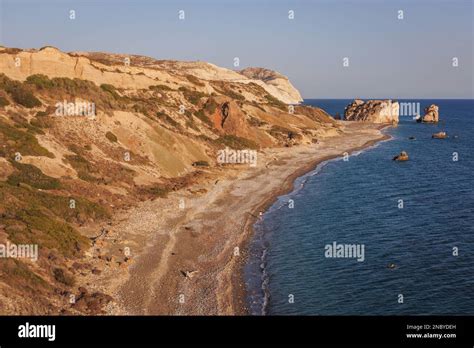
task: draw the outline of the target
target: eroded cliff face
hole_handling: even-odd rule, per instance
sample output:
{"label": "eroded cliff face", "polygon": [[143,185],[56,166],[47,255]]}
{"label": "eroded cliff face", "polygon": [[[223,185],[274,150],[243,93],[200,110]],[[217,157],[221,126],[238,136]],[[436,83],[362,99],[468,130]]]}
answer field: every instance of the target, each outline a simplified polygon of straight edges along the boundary
{"label": "eroded cliff face", "polygon": [[247,68],[239,72],[243,75],[251,79],[256,80],[262,81],[266,85],[266,89],[268,92],[287,104],[296,104],[302,102],[303,100],[299,92],[291,83],[286,76],[271,70],[263,68]]}
{"label": "eroded cliff face", "polygon": [[374,123],[383,123],[390,124],[399,122],[399,103],[391,100],[370,100],[365,102],[359,99],[357,99],[345,108],[344,119],[350,121],[362,121]]}
{"label": "eroded cliff face", "polygon": [[[112,257],[103,255],[98,236],[110,232],[108,222],[117,211],[130,208],[142,201],[164,197],[171,191],[188,189],[228,169],[217,161],[217,152],[225,148],[258,150],[270,147],[284,147],[310,143],[341,133],[340,125],[321,109],[297,105],[291,113],[287,103],[299,99],[287,79],[276,73],[265,70],[246,72],[251,77],[203,62],[160,61],[149,57],[101,53],[65,53],[50,47],[38,50],[0,48],[0,243],[26,242],[38,245],[42,256],[37,264],[22,260],[0,259],[0,314],[99,314],[110,299],[106,294],[92,292],[80,287],[81,279],[99,273],[106,267],[128,267],[130,261],[122,252]],[[76,296],[76,304],[69,304],[70,295]],[[91,257],[99,266],[91,266]],[[70,209],[71,199],[75,207]]]}
{"label": "eroded cliff face", "polygon": [[[171,87],[190,86],[194,85],[190,79],[195,78],[203,83],[198,90],[211,94],[216,91],[212,84],[213,80],[245,84],[257,84],[273,97],[286,104],[296,104],[302,101],[301,96],[285,76],[271,70],[259,68],[249,68],[239,72],[224,68],[205,62],[186,62],[167,60],[157,60],[147,57],[133,55],[107,54],[100,52],[77,52],[65,53],[53,47],[46,47],[39,50],[28,50],[20,51],[13,55],[0,55],[0,70],[13,79],[24,80],[30,75],[43,74],[49,77],[63,77],[84,79],[94,81],[99,84],[111,84],[118,88],[132,89],[147,88],[156,84],[156,80],[167,81],[167,85]],[[6,52],[4,48],[0,48],[0,52]]]}

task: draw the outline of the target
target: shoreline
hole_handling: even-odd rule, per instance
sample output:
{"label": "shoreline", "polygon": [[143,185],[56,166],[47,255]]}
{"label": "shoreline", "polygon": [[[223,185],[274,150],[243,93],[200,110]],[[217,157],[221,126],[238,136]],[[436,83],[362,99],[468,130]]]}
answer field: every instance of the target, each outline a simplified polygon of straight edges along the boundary
{"label": "shoreline", "polygon": [[[341,153],[333,155],[329,155],[306,164],[291,175],[287,177],[280,189],[276,191],[263,202],[255,208],[253,212],[256,217],[259,212],[266,213],[275,203],[279,197],[289,194],[295,190],[295,183],[297,179],[309,173],[317,168],[320,164],[341,157],[346,152],[350,155],[356,152],[367,149],[376,144],[385,141],[389,140],[393,137],[382,133],[380,138],[368,140],[365,144],[352,148],[346,150]],[[235,267],[238,276],[232,278],[232,283],[231,283],[236,311],[234,314],[239,315],[251,315],[247,303],[247,290],[242,288],[241,284],[245,284],[244,268],[248,261],[248,251],[256,232],[254,226],[258,220],[254,217],[248,217],[245,224],[246,228],[243,234],[248,237],[243,241],[241,249],[244,251],[245,257]],[[389,128],[389,124],[377,127],[379,131]]]}
{"label": "shoreline", "polygon": [[[260,212],[272,206],[279,196],[293,191],[295,180],[316,168],[322,162],[339,157],[345,152],[352,153],[369,147],[376,143],[391,138],[380,131],[388,125],[341,122],[339,135],[321,138],[319,144],[303,145],[287,148],[263,149],[258,155],[257,167],[230,166],[213,168],[204,171],[200,181],[183,190],[173,192],[166,197],[144,202],[128,211],[124,211],[114,217],[111,227],[114,242],[104,241],[102,252],[107,253],[127,246],[131,252],[128,263],[116,268],[105,267],[100,275],[85,279],[95,289],[111,295],[115,300],[106,307],[107,315],[247,315],[246,290],[243,268],[248,260],[248,248],[254,236],[254,226]],[[93,259],[92,262],[103,263],[103,259]],[[184,201],[185,209],[177,208]]]}

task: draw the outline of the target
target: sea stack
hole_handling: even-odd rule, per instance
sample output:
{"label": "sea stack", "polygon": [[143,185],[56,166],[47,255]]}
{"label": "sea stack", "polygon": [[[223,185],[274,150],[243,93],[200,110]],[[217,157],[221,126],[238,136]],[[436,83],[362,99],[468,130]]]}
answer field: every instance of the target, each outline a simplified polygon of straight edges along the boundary
{"label": "sea stack", "polygon": [[361,121],[375,123],[395,124],[399,122],[399,103],[391,100],[370,100],[365,102],[359,99],[356,99],[345,108],[344,119],[348,121]]}
{"label": "sea stack", "polygon": [[417,119],[418,122],[431,123],[437,123],[439,120],[439,108],[437,105],[433,104],[428,107],[425,108],[425,115],[421,118]]}

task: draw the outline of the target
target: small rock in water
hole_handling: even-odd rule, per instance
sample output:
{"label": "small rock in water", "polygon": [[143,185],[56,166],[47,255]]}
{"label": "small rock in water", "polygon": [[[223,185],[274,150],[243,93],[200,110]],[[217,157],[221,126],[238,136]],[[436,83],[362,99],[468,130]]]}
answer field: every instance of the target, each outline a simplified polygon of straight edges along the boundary
{"label": "small rock in water", "polygon": [[433,133],[432,138],[437,139],[444,139],[448,137],[447,133],[445,132],[439,132],[434,134]]}
{"label": "small rock in water", "polygon": [[398,161],[407,161],[409,158],[407,152],[403,151],[400,154],[394,157],[393,156],[393,160]]}
{"label": "small rock in water", "polygon": [[411,136],[407,139],[412,140],[416,140],[416,137],[412,136]]}

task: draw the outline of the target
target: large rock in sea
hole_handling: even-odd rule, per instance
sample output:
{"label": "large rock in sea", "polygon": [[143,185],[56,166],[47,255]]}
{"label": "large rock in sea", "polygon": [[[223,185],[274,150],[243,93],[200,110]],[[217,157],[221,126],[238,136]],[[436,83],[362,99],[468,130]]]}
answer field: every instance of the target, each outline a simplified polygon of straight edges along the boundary
{"label": "large rock in sea", "polygon": [[422,122],[431,123],[437,123],[439,120],[439,108],[437,105],[433,104],[428,107],[425,108],[425,114],[421,119]]}
{"label": "large rock in sea", "polygon": [[384,123],[391,124],[399,122],[399,103],[391,100],[370,100],[365,102],[359,99],[357,99],[345,108],[344,119],[350,121],[362,121],[374,123]]}

